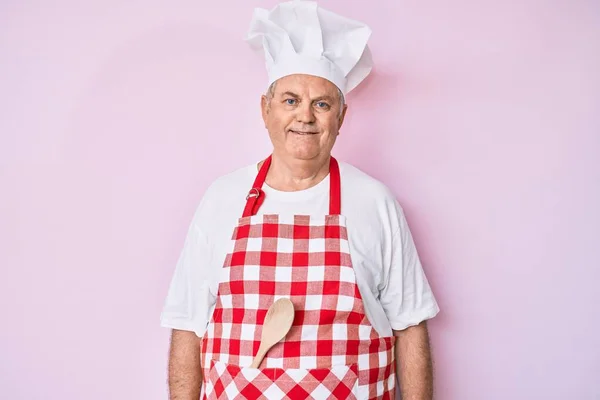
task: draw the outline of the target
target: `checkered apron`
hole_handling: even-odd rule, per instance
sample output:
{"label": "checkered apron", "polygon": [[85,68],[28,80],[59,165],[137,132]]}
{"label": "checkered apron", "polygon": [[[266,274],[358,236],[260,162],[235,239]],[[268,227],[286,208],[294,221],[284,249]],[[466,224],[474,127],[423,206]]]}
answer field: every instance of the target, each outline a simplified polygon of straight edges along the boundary
{"label": "checkered apron", "polygon": [[[250,192],[244,213],[233,233],[231,250],[227,256],[222,271],[214,312],[201,343],[201,356],[204,380],[202,399],[394,399],[395,381],[393,338],[379,336],[367,318],[351,262],[345,218],[340,214],[341,200],[339,167],[335,158],[330,159],[330,212],[327,216],[286,215],[255,215],[265,196],[261,189],[271,162],[270,156],[264,163]],[[290,298],[295,307],[295,316],[291,329],[284,339],[271,348],[258,369],[249,368],[259,348],[263,321],[270,305],[280,297]]]}

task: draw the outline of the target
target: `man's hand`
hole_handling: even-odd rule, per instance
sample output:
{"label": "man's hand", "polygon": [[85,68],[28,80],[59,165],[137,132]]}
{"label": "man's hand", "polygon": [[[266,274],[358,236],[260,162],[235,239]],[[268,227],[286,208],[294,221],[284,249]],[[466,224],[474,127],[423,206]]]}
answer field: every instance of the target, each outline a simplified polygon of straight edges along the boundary
{"label": "man's hand", "polygon": [[200,340],[194,332],[178,330],[172,329],[169,359],[169,384],[170,400],[198,400],[200,396],[200,391],[202,383],[202,374],[200,360]]}
{"label": "man's hand", "polygon": [[394,336],[396,336],[395,353],[396,363],[396,372],[400,385],[401,392],[403,400],[433,400],[433,372],[428,333],[426,322],[420,324],[400,331],[394,331]]}

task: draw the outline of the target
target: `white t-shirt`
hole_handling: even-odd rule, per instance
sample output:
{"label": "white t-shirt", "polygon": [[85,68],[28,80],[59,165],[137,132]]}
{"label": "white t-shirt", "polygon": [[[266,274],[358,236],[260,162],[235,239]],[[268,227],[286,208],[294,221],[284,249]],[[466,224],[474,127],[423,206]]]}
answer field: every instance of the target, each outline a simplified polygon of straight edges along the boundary
{"label": "white t-shirt", "polygon": [[[439,309],[422,268],[403,210],[386,186],[349,164],[339,161],[341,180],[341,212],[346,217],[351,259],[367,316],[379,335],[392,336],[392,329],[401,330],[435,316]],[[242,215],[248,193],[258,172],[257,164],[253,164],[217,179],[207,190],[194,215],[172,279],[161,317],[161,326],[175,329],[193,331],[199,336],[203,336],[215,305],[220,273],[231,242],[233,230]],[[329,210],[329,175],[318,184],[306,190],[291,192],[278,191],[264,184],[265,200],[257,214],[327,215]]]}

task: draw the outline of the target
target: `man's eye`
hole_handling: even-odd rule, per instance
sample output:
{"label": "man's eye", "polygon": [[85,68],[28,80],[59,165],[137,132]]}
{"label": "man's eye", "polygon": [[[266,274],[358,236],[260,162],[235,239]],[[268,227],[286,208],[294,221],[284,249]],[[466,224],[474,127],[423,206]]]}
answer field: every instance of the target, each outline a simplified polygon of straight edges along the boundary
{"label": "man's eye", "polygon": [[294,105],[296,104],[296,100],[294,99],[287,99],[285,100],[286,104],[290,105]]}
{"label": "man's eye", "polygon": [[328,108],[329,106],[329,104],[324,102],[317,102],[316,104],[318,108]]}

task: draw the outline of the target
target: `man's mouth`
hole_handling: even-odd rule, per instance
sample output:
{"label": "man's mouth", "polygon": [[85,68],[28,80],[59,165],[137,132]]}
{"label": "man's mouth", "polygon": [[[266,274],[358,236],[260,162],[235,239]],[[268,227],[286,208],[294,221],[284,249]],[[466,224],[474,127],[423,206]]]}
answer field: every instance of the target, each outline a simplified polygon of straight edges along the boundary
{"label": "man's mouth", "polygon": [[318,133],[319,132],[305,131],[290,130],[290,132],[291,132],[298,135],[314,135]]}

